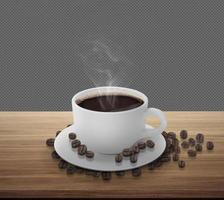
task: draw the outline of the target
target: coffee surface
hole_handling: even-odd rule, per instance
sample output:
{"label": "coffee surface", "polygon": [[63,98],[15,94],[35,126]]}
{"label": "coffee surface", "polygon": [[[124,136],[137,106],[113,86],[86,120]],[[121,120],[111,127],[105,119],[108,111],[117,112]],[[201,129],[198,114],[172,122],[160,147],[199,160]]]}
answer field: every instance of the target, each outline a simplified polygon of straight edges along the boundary
{"label": "coffee surface", "polygon": [[140,106],[143,104],[143,100],[139,99],[135,97],[130,96],[118,95],[101,95],[103,96],[98,96],[86,99],[78,103],[79,106],[83,108],[95,111],[108,112],[113,112],[129,110]]}

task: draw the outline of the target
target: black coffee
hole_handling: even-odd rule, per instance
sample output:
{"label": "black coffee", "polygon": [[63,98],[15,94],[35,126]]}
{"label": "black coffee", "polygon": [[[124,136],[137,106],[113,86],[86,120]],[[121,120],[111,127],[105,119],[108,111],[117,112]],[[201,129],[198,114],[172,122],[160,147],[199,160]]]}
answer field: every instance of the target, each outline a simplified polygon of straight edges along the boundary
{"label": "black coffee", "polygon": [[105,112],[112,112],[129,110],[140,106],[143,104],[143,100],[131,96],[117,95],[101,95],[103,96],[98,96],[86,99],[78,103],[79,106],[89,110]]}

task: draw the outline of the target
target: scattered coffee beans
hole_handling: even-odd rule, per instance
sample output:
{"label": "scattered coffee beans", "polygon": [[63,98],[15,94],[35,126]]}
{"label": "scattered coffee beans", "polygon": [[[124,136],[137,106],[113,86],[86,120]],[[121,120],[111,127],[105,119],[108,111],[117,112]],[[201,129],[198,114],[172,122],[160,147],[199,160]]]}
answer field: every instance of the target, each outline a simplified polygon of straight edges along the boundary
{"label": "scattered coffee beans", "polygon": [[152,140],[147,140],[146,143],[147,147],[152,148],[154,148],[155,144]]}
{"label": "scattered coffee beans", "polygon": [[54,145],[55,138],[54,140],[54,138],[50,138],[46,140],[46,145],[50,147],[53,147]]}
{"label": "scattered coffee beans", "polygon": [[202,150],[203,149],[201,144],[196,144],[195,149],[197,151],[201,152]]}
{"label": "scattered coffee beans", "polygon": [[206,144],[208,150],[213,150],[214,146],[213,142],[209,141],[207,142],[207,146]]}
{"label": "scattered coffee beans", "polygon": [[53,159],[60,159],[60,156],[56,153],[58,152],[54,151],[51,153],[51,155]]}
{"label": "scattered coffee beans", "polygon": [[195,150],[189,149],[188,152],[188,156],[191,157],[196,157],[197,153]]}
{"label": "scattered coffee beans", "polygon": [[138,145],[139,149],[145,149],[146,147],[146,143],[144,142],[139,142]]}
{"label": "scattered coffee beans", "polygon": [[137,161],[137,156],[138,158],[137,154],[132,154],[130,157],[130,162],[132,163],[136,163]]}
{"label": "scattered coffee beans", "polygon": [[117,176],[124,176],[125,175],[125,171],[117,171],[115,172]]}
{"label": "scattered coffee beans", "polygon": [[72,144],[72,148],[76,148],[80,146],[81,144],[81,142],[80,141],[76,139],[77,140],[72,141],[71,146]]}
{"label": "scattered coffee beans", "polygon": [[194,138],[189,138],[189,140],[188,141],[190,146],[195,146],[195,142],[196,143]]}
{"label": "scattered coffee beans", "polygon": [[102,172],[101,175],[102,175],[102,179],[105,180],[110,180],[111,178],[111,172]]}
{"label": "scattered coffee beans", "polygon": [[175,153],[173,155],[173,161],[178,161],[179,159],[179,154]]}
{"label": "scattered coffee beans", "polygon": [[76,139],[76,134],[74,133],[69,133],[69,139],[73,140]]}
{"label": "scattered coffee beans", "polygon": [[56,132],[56,138],[58,135],[61,131],[60,130]]}
{"label": "scattered coffee beans", "polygon": [[198,133],[196,136],[196,139],[197,143],[203,143],[204,141],[204,135],[202,133]]}
{"label": "scattered coffee beans", "polygon": [[167,136],[173,139],[177,138],[176,137],[176,134],[173,132],[169,132],[168,131]]}
{"label": "scattered coffee beans", "polygon": [[72,165],[73,164],[68,164],[67,169],[66,171],[68,175],[74,174],[76,170],[76,166]]}
{"label": "scattered coffee beans", "polygon": [[181,139],[186,139],[188,136],[188,134],[187,130],[182,130],[181,129],[180,134]]}
{"label": "scattered coffee beans", "polygon": [[66,169],[68,165],[68,163],[62,159],[61,159],[58,164],[58,168],[61,169]]}
{"label": "scattered coffee beans", "polygon": [[117,154],[115,157],[115,161],[118,163],[120,163],[121,162],[123,158],[121,154]]}
{"label": "scattered coffee beans", "polygon": [[87,147],[84,145],[80,145],[78,148],[78,154],[81,155],[85,155],[87,150]]}
{"label": "scattered coffee beans", "polygon": [[132,175],[135,177],[137,177],[141,175],[141,168],[134,168],[136,169],[132,169]]}
{"label": "scattered coffee beans", "polygon": [[132,150],[131,152],[129,148],[125,148],[122,153],[123,155],[123,156],[127,157],[131,155],[132,154]]}
{"label": "scattered coffee beans", "polygon": [[90,151],[86,151],[86,157],[89,158],[93,158],[94,156],[94,152]]}
{"label": "scattered coffee beans", "polygon": [[178,162],[179,169],[180,168],[184,168],[185,166],[185,161],[181,160]]}
{"label": "scattered coffee beans", "polygon": [[181,144],[182,148],[186,149],[189,148],[189,143],[187,141],[183,141]]}

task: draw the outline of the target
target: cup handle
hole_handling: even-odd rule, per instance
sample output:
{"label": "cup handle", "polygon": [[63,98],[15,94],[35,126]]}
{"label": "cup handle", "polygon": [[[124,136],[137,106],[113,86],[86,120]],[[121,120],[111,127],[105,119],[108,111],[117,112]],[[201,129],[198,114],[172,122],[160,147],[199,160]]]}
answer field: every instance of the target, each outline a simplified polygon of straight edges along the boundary
{"label": "cup handle", "polygon": [[145,117],[154,116],[159,118],[160,120],[160,126],[156,128],[150,129],[149,129],[146,124],[145,127],[148,130],[146,131],[145,132],[145,137],[149,137],[149,133],[154,135],[155,134],[160,134],[166,129],[167,125],[167,121],[165,115],[161,110],[154,108],[148,108],[148,110],[146,112]]}

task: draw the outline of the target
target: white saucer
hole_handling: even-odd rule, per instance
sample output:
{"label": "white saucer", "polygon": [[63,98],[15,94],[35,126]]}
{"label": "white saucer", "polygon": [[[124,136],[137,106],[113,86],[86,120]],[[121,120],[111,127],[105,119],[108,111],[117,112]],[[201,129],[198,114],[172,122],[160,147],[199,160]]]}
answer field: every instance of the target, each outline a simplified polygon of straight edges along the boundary
{"label": "white saucer", "polygon": [[54,144],[55,149],[61,158],[70,163],[80,167],[92,170],[105,171],[112,171],[129,170],[135,168],[140,167],[149,163],[153,161],[159,157],[164,151],[166,146],[166,143],[164,137],[160,134],[156,136],[149,138],[154,141],[155,145],[154,149],[149,149],[147,146],[144,151],[140,151],[139,155],[138,156],[138,161],[134,164],[130,162],[129,157],[124,157],[123,161],[120,163],[116,163],[115,160],[115,155],[108,155],[97,153],[95,153],[95,155],[93,159],[86,158],[85,156],[79,156],[77,153],[77,149],[73,149],[71,146],[71,142],[68,137],[69,132],[76,132],[77,136],[79,139],[79,135],[77,134],[75,125],[74,124],[69,127],[68,127],[61,131],[59,135],[56,138]]}

